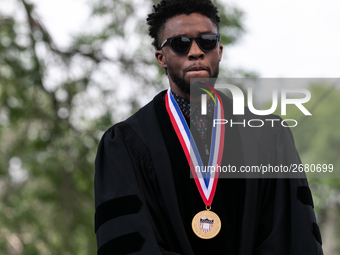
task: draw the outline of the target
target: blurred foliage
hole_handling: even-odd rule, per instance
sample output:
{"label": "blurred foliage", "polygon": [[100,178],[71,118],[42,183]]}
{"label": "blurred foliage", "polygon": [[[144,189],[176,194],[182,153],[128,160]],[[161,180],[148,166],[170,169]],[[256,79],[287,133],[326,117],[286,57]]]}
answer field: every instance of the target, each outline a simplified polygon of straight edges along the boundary
{"label": "blurred foliage", "polygon": [[[129,115],[141,106],[143,98],[148,97],[167,85],[163,70],[159,68],[156,62],[145,22],[146,15],[156,1],[108,0],[94,0],[90,3],[93,11],[88,25],[78,34],[73,35],[73,40],[68,47],[59,48],[40,20],[33,5],[25,0],[12,1],[18,12],[24,13],[24,20],[19,20],[20,15],[5,15],[0,13],[0,195],[1,202],[0,213],[0,254],[46,255],[53,254],[96,254],[96,244],[93,225],[94,207],[93,187],[94,161],[97,144],[103,132],[119,119],[120,114]],[[216,1],[220,7],[222,43],[226,45],[234,43],[244,31],[242,23],[242,11]],[[123,89],[128,90],[127,97],[118,92]],[[243,75],[247,74],[243,71],[235,71]],[[121,109],[129,109],[122,113]]]}
{"label": "blurred foliage", "polygon": [[[89,82],[89,78],[85,76],[75,79],[69,79],[53,90],[48,90],[44,84],[48,62],[39,56],[37,49],[37,44],[42,44],[61,65],[67,66],[70,56],[62,55],[58,52],[49,35],[40,22],[33,16],[33,7],[22,0],[21,4],[27,15],[27,23],[21,24],[12,17],[0,16],[0,111],[1,125],[0,138],[1,144],[0,173],[1,209],[0,220],[1,228],[0,249],[2,254],[94,254],[96,249],[93,233],[93,162],[97,137],[94,129],[99,123],[95,121],[86,129],[80,129],[70,122],[74,97],[79,93],[85,90]],[[102,118],[97,120],[103,124]],[[60,96],[61,91],[64,96]]]}

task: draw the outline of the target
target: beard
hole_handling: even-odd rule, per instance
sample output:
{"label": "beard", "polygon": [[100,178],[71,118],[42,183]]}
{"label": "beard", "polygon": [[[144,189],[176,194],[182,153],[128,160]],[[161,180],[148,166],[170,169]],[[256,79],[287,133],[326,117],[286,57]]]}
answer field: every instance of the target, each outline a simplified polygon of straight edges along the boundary
{"label": "beard", "polygon": [[[191,95],[190,94],[190,82],[185,81],[184,74],[185,76],[185,72],[181,77],[174,72],[171,66],[168,65],[168,74],[172,80],[183,93]],[[217,76],[218,78],[219,72],[219,63],[218,63],[216,68],[215,68],[212,73],[213,74],[209,73],[210,74],[209,78],[214,78],[213,84],[214,83],[215,83]],[[213,87],[214,87],[214,84],[209,85]]]}

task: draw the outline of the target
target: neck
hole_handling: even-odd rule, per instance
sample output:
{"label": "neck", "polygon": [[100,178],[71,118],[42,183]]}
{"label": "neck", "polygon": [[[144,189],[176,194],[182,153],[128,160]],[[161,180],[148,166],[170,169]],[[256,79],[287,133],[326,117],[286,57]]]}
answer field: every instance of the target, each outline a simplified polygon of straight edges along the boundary
{"label": "neck", "polygon": [[185,93],[181,90],[174,84],[171,84],[170,82],[170,87],[172,91],[190,103],[191,100],[193,104],[194,103],[201,101],[200,100],[200,96],[190,96],[190,94]]}
{"label": "neck", "polygon": [[170,87],[172,91],[181,97],[189,102],[190,102],[190,94],[187,94],[185,93],[181,90],[175,85],[172,85],[170,82]]}

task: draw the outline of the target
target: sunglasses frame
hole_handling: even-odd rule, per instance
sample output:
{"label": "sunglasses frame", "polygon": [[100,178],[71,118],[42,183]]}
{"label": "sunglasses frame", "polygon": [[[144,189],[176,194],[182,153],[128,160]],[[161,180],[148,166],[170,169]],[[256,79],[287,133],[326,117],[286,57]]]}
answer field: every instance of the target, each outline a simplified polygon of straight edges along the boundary
{"label": "sunglasses frame", "polygon": [[[197,37],[180,36],[176,36],[168,38],[161,44],[160,49],[162,49],[166,44],[168,42],[170,48],[174,53],[179,54],[184,54],[188,53],[192,45],[192,41],[195,40],[197,45],[198,45],[201,50],[206,52],[214,50],[217,46],[221,38],[220,34],[218,33],[206,33],[202,34]],[[184,37],[189,39],[190,40],[190,44],[188,48],[185,52],[180,52],[182,53],[177,52],[173,49],[171,45],[171,41],[176,38],[182,38],[180,37]],[[207,50],[203,49],[202,48],[198,41],[198,39],[205,35],[215,35],[217,39],[217,42],[214,48],[212,49]]]}

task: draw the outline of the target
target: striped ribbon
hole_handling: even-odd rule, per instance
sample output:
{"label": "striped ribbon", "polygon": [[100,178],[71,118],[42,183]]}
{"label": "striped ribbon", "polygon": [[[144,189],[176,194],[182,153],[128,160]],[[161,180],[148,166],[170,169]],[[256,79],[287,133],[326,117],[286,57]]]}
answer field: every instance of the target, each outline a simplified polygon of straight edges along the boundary
{"label": "striped ribbon", "polygon": [[[225,130],[224,125],[216,125],[212,130],[210,154],[208,166],[205,168],[198,151],[196,144],[185,119],[171,92],[170,88],[169,88],[165,97],[166,108],[173,126],[183,149],[198,189],[201,196],[206,206],[211,206],[215,194],[219,173],[218,171],[210,171],[202,172],[203,169],[211,169],[214,167],[217,170],[217,166],[221,166],[224,143],[224,136]],[[214,110],[214,119],[224,119],[224,113],[220,96],[217,93],[211,86],[204,84],[207,87],[215,94],[215,100],[216,102]],[[200,171],[196,171],[196,169],[200,169]]]}

